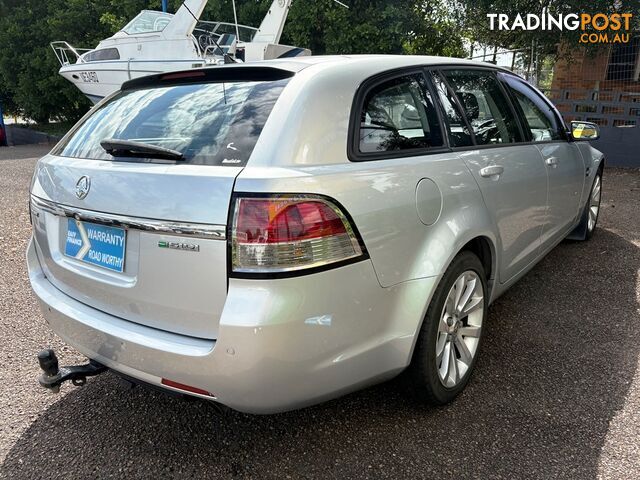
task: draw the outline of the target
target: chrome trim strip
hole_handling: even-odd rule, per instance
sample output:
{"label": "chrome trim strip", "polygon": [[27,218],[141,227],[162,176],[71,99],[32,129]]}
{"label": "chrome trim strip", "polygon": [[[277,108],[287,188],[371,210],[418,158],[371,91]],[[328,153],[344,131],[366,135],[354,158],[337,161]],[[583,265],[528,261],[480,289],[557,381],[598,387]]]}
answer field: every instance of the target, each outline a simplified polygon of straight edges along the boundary
{"label": "chrome trim strip", "polygon": [[84,221],[118,227],[166,234],[218,240],[226,240],[226,226],[222,225],[169,221],[103,213],[62,205],[31,195],[31,203],[33,207],[55,215],[73,218]]}

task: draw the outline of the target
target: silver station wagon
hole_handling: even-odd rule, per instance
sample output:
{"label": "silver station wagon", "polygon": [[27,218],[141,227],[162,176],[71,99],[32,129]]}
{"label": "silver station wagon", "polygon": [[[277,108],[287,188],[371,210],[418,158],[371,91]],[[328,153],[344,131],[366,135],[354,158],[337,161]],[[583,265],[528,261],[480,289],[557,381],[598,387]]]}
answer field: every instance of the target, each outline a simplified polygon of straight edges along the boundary
{"label": "silver station wagon", "polygon": [[36,167],[30,200],[33,235],[27,255],[31,283],[48,324],[64,340],[92,360],[86,365],[59,369],[53,351],[41,353],[42,384],[55,391],[65,379],[80,385],[91,375],[108,369],[133,381],[211,400],[244,412],[267,413],[291,410],[333,398],[402,373],[420,400],[436,405],[450,402],[468,384],[482,341],[488,306],[564,238],[587,239],[593,234],[599,213],[603,155],[583,140],[598,138],[598,127],[584,122],[566,125],[554,107],[542,94],[513,73],[491,65],[450,58],[398,56],[335,56],[232,65],[162,74],[132,80],[89,112]]}

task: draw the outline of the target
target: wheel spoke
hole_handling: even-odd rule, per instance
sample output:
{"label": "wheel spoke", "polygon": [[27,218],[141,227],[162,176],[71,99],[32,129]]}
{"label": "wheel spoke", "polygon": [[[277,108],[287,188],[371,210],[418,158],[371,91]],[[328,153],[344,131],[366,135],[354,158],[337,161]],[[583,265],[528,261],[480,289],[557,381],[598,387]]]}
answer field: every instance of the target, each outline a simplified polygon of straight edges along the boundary
{"label": "wheel spoke", "polygon": [[438,330],[438,332],[442,332],[444,333],[448,332],[448,327],[447,320],[450,316],[445,312],[444,312],[439,323]]}
{"label": "wheel spoke", "polygon": [[473,359],[473,357],[466,344],[463,338],[457,335],[455,340],[457,349],[460,354],[460,360],[467,365],[470,365]]}
{"label": "wheel spoke", "polygon": [[445,344],[441,358],[441,362],[438,368],[441,379],[447,379],[449,371],[452,346],[452,342],[448,341]]}
{"label": "wheel spoke", "polygon": [[444,313],[443,318],[446,318],[446,316],[452,316],[455,312],[455,308],[454,299],[455,295],[452,291],[447,298],[445,304]]}
{"label": "wheel spoke", "polygon": [[478,297],[473,297],[466,307],[461,313],[465,316],[469,315],[483,306],[483,297],[481,296],[476,296]]}
{"label": "wheel spoke", "polygon": [[449,358],[450,362],[449,371],[449,380],[451,380],[451,386],[455,386],[458,382],[459,378],[459,374],[456,355],[452,344],[451,353]]}
{"label": "wheel spoke", "polygon": [[477,279],[473,277],[470,281],[465,282],[464,291],[459,301],[456,305],[456,312],[461,313],[464,311],[465,307],[471,298],[475,290],[476,286]]}
{"label": "wheel spoke", "polygon": [[438,336],[436,348],[436,364],[439,365],[439,364],[442,359],[443,354],[447,341],[448,335],[446,334],[439,334]]}
{"label": "wheel spoke", "polygon": [[459,277],[454,286],[455,295],[453,305],[455,310],[460,302],[466,283],[466,275],[463,274]]}
{"label": "wheel spoke", "polygon": [[481,331],[481,327],[472,325],[468,325],[464,327],[462,327],[458,330],[458,334],[462,337],[466,337],[479,338],[480,336]]}

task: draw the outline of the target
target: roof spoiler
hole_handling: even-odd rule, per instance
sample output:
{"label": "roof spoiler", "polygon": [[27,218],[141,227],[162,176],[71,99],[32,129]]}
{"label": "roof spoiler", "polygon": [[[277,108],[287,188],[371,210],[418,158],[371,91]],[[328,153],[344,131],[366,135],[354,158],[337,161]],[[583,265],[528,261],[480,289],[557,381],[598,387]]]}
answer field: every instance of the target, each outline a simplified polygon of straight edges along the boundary
{"label": "roof spoiler", "polygon": [[293,77],[296,72],[288,69],[263,66],[221,66],[209,67],[179,71],[167,72],[146,76],[124,82],[121,88],[122,91],[157,86],[185,84],[210,83],[220,82],[239,81],[275,81]]}

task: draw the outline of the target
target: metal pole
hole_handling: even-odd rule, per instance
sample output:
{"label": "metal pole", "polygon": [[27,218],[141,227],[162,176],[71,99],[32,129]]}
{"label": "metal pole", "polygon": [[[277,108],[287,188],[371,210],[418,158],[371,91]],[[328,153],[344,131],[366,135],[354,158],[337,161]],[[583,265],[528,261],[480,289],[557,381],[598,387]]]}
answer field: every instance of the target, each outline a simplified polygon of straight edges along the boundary
{"label": "metal pole", "polygon": [[236,41],[239,42],[241,41],[239,34],[238,20],[237,17],[236,9],[235,0],[232,0],[233,11],[235,24],[236,34]]}
{"label": "metal pole", "polygon": [[162,10],[165,14],[167,12],[168,8],[168,0],[162,0]]}

